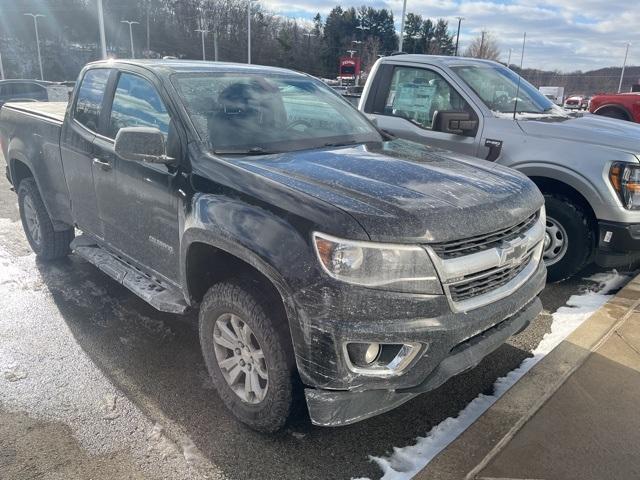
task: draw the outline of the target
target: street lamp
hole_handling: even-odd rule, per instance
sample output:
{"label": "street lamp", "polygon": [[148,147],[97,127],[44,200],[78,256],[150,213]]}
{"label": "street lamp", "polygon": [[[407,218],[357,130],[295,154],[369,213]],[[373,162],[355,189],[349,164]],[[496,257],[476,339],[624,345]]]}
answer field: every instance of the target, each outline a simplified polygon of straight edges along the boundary
{"label": "street lamp", "polygon": [[627,61],[629,48],[631,44],[627,41],[626,46],[625,55],[621,73],[619,85],[618,89],[618,93],[620,93],[622,88],[623,79],[625,71],[626,63]]}
{"label": "street lamp", "polygon": [[247,46],[247,63],[251,65],[251,9],[252,3],[258,0],[248,0],[247,5],[247,27],[248,31]]}
{"label": "street lamp", "polygon": [[133,37],[132,30],[132,25],[137,24],[139,24],[139,22],[135,21],[121,20],[121,24],[122,23],[128,24],[129,28],[130,37],[131,55],[131,59],[135,58],[134,49]]}
{"label": "street lamp", "polygon": [[461,21],[465,19],[464,18],[459,16],[455,18],[459,19],[458,20],[457,34],[456,37],[455,54],[453,55],[457,56],[458,54],[459,38],[461,26]]}
{"label": "street lamp", "polygon": [[201,22],[202,28],[194,30],[197,32],[201,33],[202,49],[202,58],[204,62],[206,60],[205,47],[205,37],[208,32],[209,32],[205,27],[205,23],[203,18]]}
{"label": "street lamp", "polygon": [[44,80],[43,75],[43,71],[41,55],[39,42],[38,25],[37,19],[40,17],[44,17],[46,15],[29,13],[24,13],[25,16],[29,16],[33,18],[35,31],[37,50],[38,59],[40,71],[41,80]]}

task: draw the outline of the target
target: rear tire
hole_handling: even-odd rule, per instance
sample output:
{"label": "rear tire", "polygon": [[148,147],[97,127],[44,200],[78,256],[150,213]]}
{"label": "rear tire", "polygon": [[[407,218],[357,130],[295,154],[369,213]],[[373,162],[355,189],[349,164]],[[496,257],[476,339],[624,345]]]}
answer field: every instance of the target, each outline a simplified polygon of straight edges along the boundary
{"label": "rear tire", "polygon": [[200,341],[207,368],[220,398],[236,418],[255,430],[271,433],[282,429],[291,414],[294,385],[294,368],[293,355],[288,346],[290,342],[285,336],[284,329],[277,326],[287,325],[287,318],[276,318],[258,290],[248,285],[232,282],[213,285],[205,296],[200,308],[199,321]]}
{"label": "rear tire", "polygon": [[74,229],[70,228],[60,231],[54,230],[53,223],[42,200],[36,183],[33,178],[26,178],[21,181],[18,188],[18,202],[21,220],[26,237],[32,249],[40,260],[53,260],[65,257],[70,253],[69,245],[74,237]]}
{"label": "rear tire", "polygon": [[595,233],[588,216],[582,207],[578,205],[569,198],[561,195],[553,194],[544,194],[547,219],[545,239],[545,247],[543,256],[547,269],[549,281],[561,281],[571,276],[583,268],[591,257],[595,244]]}

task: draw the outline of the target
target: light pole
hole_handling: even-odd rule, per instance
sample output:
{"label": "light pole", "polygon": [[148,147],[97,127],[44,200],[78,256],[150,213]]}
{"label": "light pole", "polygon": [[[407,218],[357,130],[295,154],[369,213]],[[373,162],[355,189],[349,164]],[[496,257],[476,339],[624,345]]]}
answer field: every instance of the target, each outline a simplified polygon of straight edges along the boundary
{"label": "light pole", "polygon": [[511,57],[512,52],[512,48],[509,48],[509,53],[508,57],[507,66],[509,69]]}
{"label": "light pole", "polygon": [[3,80],[5,79],[4,70],[2,60],[2,56],[0,51],[0,79]]}
{"label": "light pole", "polygon": [[128,24],[129,28],[130,37],[131,55],[131,59],[135,58],[134,49],[133,36],[132,29],[132,25],[137,24],[139,24],[139,22],[135,21],[121,20],[121,24],[122,23]]}
{"label": "light pole", "polygon": [[403,39],[405,22],[406,4],[406,0],[404,0],[403,3],[400,31],[399,46],[400,53],[403,49]]}
{"label": "light pole", "polygon": [[98,12],[99,31],[100,35],[101,49],[101,53],[102,59],[107,59],[106,47],[106,43],[104,21],[104,14],[103,9],[102,0],[97,0]]}
{"label": "light pole", "polygon": [[248,0],[247,5],[247,27],[248,31],[247,46],[247,63],[251,65],[251,7],[255,0]]}
{"label": "light pole", "polygon": [[626,46],[625,55],[621,73],[619,85],[618,89],[618,93],[620,93],[622,88],[623,79],[625,71],[626,63],[627,61],[629,48],[631,44],[627,41]]}
{"label": "light pole", "polygon": [[37,51],[40,73],[41,80],[44,80],[43,75],[43,71],[41,55],[39,41],[38,24],[37,20],[39,17],[43,17],[46,15],[29,13],[26,13],[23,15],[32,17],[34,22],[35,33],[36,39]]}
{"label": "light pole", "polygon": [[205,45],[205,37],[206,35],[209,31],[204,27],[205,23],[203,19],[201,23],[202,27],[202,28],[194,30],[197,32],[201,33],[202,49],[202,58],[204,62],[206,60]]}
{"label": "light pole", "polygon": [[459,38],[461,26],[461,21],[465,19],[464,18],[459,16],[455,18],[459,19],[458,20],[457,34],[456,37],[455,54],[453,55],[457,56],[458,54]]}

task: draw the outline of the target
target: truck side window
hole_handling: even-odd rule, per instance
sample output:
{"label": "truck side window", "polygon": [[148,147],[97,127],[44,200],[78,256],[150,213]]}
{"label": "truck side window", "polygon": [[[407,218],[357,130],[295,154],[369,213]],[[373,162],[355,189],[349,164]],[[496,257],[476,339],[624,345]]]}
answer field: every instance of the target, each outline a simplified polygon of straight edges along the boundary
{"label": "truck side window", "polygon": [[122,73],[119,78],[112,105],[108,131],[108,136],[114,139],[120,129],[125,127],[142,126],[158,128],[163,134],[168,135],[170,118],[169,114],[160,96],[155,88],[151,83],[139,76],[127,73]]}
{"label": "truck side window", "polygon": [[431,129],[435,111],[472,111],[469,105],[460,95],[440,74],[427,69],[407,67],[395,67],[384,109],[384,114],[404,118],[426,129]]}
{"label": "truck side window", "polygon": [[75,108],[74,117],[77,121],[92,131],[98,131],[100,113],[108,79],[111,70],[107,69],[91,69],[86,72],[79,89]]}

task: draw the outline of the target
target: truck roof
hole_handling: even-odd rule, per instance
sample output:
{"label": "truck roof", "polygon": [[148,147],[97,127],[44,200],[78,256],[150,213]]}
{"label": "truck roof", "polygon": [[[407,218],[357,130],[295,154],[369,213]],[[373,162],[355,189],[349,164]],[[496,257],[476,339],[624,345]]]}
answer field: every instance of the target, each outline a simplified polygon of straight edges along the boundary
{"label": "truck roof", "polygon": [[116,67],[119,65],[130,65],[145,68],[156,72],[165,74],[169,73],[185,73],[192,72],[196,73],[209,72],[228,72],[249,73],[253,72],[268,73],[284,73],[305,76],[305,74],[282,68],[268,66],[249,64],[225,62],[190,60],[166,59],[110,59],[89,63],[90,66],[103,66]]}
{"label": "truck roof", "polygon": [[455,56],[446,56],[419,54],[397,54],[381,58],[381,63],[393,63],[398,62],[419,63],[443,66],[466,65],[502,65],[497,62],[489,60]]}

